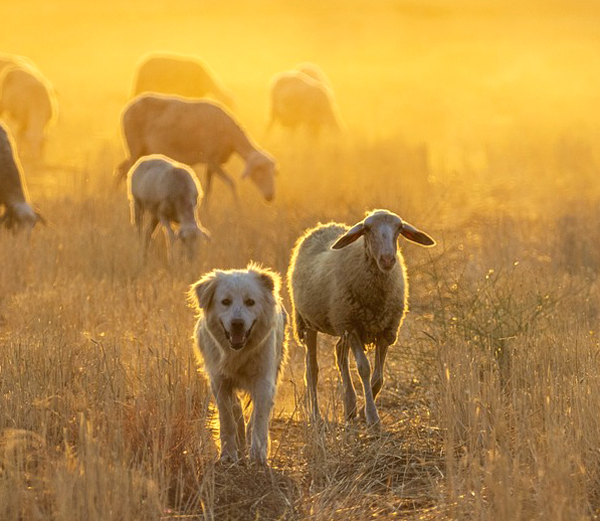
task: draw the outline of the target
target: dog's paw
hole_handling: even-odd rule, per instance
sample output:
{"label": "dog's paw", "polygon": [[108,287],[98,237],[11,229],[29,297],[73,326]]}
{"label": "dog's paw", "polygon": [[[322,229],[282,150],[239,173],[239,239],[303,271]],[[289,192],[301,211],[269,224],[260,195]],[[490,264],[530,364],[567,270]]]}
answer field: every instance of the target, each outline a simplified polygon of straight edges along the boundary
{"label": "dog's paw", "polygon": [[266,451],[265,448],[252,446],[250,449],[249,456],[251,462],[262,465],[266,465],[267,463]]}

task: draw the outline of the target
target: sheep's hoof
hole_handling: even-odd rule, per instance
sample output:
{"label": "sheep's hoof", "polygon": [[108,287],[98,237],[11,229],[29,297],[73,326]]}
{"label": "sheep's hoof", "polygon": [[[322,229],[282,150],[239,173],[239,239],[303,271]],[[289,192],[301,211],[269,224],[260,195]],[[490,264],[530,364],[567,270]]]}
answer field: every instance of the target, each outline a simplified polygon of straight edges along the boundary
{"label": "sheep's hoof", "polygon": [[226,465],[233,465],[237,463],[238,463],[239,459],[237,455],[238,454],[222,453],[219,459],[219,463]]}
{"label": "sheep's hoof", "polygon": [[365,418],[367,424],[369,428],[380,428],[380,418],[376,409],[372,411],[367,411],[367,408],[360,411],[362,412],[361,417]]}

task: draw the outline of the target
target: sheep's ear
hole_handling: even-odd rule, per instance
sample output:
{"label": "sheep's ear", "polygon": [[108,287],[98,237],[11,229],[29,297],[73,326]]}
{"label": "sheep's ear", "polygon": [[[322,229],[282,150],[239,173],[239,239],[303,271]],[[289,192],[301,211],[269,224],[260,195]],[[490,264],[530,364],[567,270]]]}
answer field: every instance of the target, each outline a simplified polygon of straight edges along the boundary
{"label": "sheep's ear", "polygon": [[401,231],[400,233],[407,239],[411,241],[427,247],[436,245],[436,243],[430,236],[423,232],[419,230],[415,227],[406,222],[403,222]]}
{"label": "sheep's ear", "polygon": [[339,249],[343,248],[356,241],[360,237],[364,234],[364,223],[360,222],[353,227],[349,230],[334,243],[331,247],[331,249]]}
{"label": "sheep's ear", "polygon": [[200,280],[191,286],[190,293],[191,299],[197,303],[198,308],[205,309],[209,306],[214,294],[216,287],[216,276],[213,272],[201,278]]}

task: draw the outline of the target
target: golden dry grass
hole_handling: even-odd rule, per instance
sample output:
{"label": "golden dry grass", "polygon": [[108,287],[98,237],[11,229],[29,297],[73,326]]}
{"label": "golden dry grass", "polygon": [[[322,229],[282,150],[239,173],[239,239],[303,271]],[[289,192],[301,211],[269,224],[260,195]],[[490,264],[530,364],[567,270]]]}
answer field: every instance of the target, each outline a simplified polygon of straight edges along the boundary
{"label": "golden dry grass", "polygon": [[[51,224],[34,230],[30,243],[0,232],[0,519],[118,520],[159,519],[417,519],[570,520],[600,516],[600,361],[600,219],[599,72],[592,66],[598,54],[598,6],[585,0],[569,3],[386,2],[309,1],[295,6],[273,0],[258,3],[128,2],[119,7],[33,0],[4,7],[3,51],[30,56],[55,84],[61,113],[49,136],[48,168],[26,171],[30,196]],[[438,239],[434,250],[403,244],[411,282],[411,309],[386,368],[386,383],[378,400],[382,423],[381,433],[368,432],[364,423],[344,424],[331,338],[321,340],[319,393],[328,421],[320,428],[309,426],[304,402],[303,351],[293,343],[272,421],[270,469],[215,464],[218,453],[215,413],[205,380],[197,373],[191,347],[194,316],[186,301],[187,287],[209,268],[240,268],[253,259],[285,274],[292,245],[305,228],[327,219],[354,223],[373,207],[388,207]],[[263,205],[253,187],[240,180],[241,208],[234,207],[229,192],[217,182],[210,214],[201,217],[215,238],[193,263],[179,258],[168,265],[162,235],[145,263],[132,227],[124,189],[112,188],[112,169],[122,158],[117,121],[139,56],[157,48],[200,55],[236,95],[236,113],[255,139],[277,157],[281,171],[275,204]],[[331,79],[348,132],[344,139],[315,142],[278,131],[265,140],[267,85],[272,74],[309,59],[319,64]],[[237,174],[241,164],[234,159],[228,168]]]}

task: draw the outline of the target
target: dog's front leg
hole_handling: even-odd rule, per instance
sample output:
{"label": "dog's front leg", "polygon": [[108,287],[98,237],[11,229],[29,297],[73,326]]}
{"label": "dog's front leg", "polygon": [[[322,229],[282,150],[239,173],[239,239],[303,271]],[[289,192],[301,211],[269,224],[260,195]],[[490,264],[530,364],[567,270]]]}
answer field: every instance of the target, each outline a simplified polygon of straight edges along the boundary
{"label": "dog's front leg", "polygon": [[226,380],[218,379],[211,383],[212,390],[216,401],[219,414],[220,436],[221,448],[220,459],[224,462],[230,461],[235,462],[238,460],[238,456],[236,442],[236,434],[237,424],[234,416],[233,401],[235,399],[232,386]]}
{"label": "dog's front leg", "polygon": [[275,385],[271,383],[272,379],[266,378],[261,378],[256,384],[251,394],[253,405],[253,410],[251,420],[251,436],[250,459],[266,465],[269,437],[268,432],[270,416],[274,403],[275,389]]}

